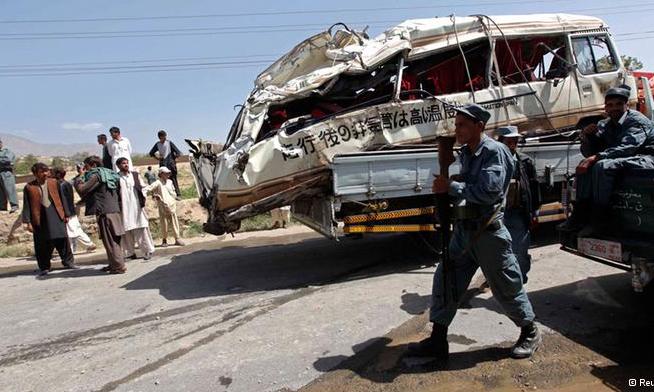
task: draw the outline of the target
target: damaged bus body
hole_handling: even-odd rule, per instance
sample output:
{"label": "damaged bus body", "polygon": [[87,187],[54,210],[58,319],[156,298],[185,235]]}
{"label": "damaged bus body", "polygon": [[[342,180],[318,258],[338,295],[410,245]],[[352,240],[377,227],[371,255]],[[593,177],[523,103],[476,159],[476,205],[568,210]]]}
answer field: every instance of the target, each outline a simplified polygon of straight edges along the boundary
{"label": "damaged bus body", "polygon": [[527,140],[521,150],[533,156],[542,185],[553,195],[549,201],[559,201],[562,189],[581,158],[576,140],[578,128],[603,117],[603,93],[612,86],[627,84],[634,88],[633,104],[636,100],[634,78],[626,73],[604,21],[593,17],[563,14],[449,17],[406,21],[374,38],[339,24],[300,43],[257,77],[255,87],[239,111],[221,152],[216,144],[190,140],[193,171],[203,207],[210,212],[204,231],[217,235],[238,230],[242,219],[290,204],[295,218],[327,236],[335,239],[339,222],[345,233],[396,231],[430,231],[434,229],[432,175],[438,172],[436,137],[453,135],[454,107],[473,101],[492,111],[486,131],[508,124],[516,125]]}

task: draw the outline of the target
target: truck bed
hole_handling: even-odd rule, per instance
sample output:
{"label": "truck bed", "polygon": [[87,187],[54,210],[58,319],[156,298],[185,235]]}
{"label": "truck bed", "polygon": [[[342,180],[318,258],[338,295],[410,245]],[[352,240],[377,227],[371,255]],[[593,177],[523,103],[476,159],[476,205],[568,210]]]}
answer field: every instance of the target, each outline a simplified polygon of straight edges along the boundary
{"label": "truck bed", "polygon": [[[334,196],[343,200],[363,201],[372,199],[405,197],[432,194],[431,185],[435,174],[439,173],[438,149],[409,149],[399,150],[368,152],[335,156],[331,166]],[[532,157],[540,183],[552,184],[565,181],[568,174],[573,173],[575,168],[583,158],[579,150],[579,143],[571,142],[561,142],[522,144],[518,150]],[[450,168],[450,174],[459,174],[460,166],[458,159]]]}
{"label": "truck bed", "polygon": [[600,229],[591,225],[587,228],[579,232],[560,231],[560,241],[563,249],[577,254],[581,256],[626,270],[631,270],[634,274],[632,283],[636,291],[640,291],[654,276],[654,214],[654,169],[632,169],[623,172],[615,186],[611,199],[611,204],[610,208],[603,217],[606,221],[604,226],[609,229]]}

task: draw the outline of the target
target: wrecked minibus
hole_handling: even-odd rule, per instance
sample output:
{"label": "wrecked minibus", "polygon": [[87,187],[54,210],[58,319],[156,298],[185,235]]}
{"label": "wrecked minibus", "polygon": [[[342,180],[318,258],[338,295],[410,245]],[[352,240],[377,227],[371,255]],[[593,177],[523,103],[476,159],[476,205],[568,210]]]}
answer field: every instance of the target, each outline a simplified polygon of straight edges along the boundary
{"label": "wrecked minibus", "polygon": [[503,125],[516,125],[525,138],[520,150],[534,158],[546,205],[541,210],[541,221],[565,219],[565,200],[561,200],[576,166],[582,159],[577,141],[579,128],[604,117],[603,94],[608,88],[622,84],[632,86],[631,105],[637,102],[634,78],[626,72],[606,24],[596,17],[565,14],[537,14],[531,15],[444,17],[408,20],[373,38],[340,23],[299,43],[255,78],[255,86],[239,110],[224,144],[188,139],[191,150],[191,164],[202,206],[209,211],[204,231],[218,235],[238,230],[242,219],[290,204],[294,218],[332,239],[342,234],[399,231],[434,231],[434,196],[431,191],[432,176],[439,172],[436,138],[454,134],[454,107],[474,101],[493,113],[487,125],[487,133]]}

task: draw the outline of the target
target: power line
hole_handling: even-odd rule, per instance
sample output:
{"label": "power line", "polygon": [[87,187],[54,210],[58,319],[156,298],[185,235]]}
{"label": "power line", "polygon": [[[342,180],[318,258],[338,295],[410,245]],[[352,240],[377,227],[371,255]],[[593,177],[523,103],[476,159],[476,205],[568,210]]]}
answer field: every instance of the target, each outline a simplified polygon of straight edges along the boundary
{"label": "power line", "polygon": [[641,34],[654,33],[654,30],[648,30],[648,31],[630,32],[625,33],[613,34],[615,36],[623,36],[636,35]]}
{"label": "power line", "polygon": [[[65,68],[37,68],[22,70],[15,70],[11,69],[0,70],[0,77],[49,76],[97,75],[112,74],[124,74],[137,73],[160,72],[187,71],[227,69],[258,67],[262,67],[270,65],[274,60],[265,60],[260,60],[246,61],[224,62],[188,63],[172,64],[125,66],[91,67]],[[654,39],[654,36],[647,35],[645,36],[636,36],[632,38],[620,39],[616,41],[628,41],[635,40]],[[644,34],[651,34],[648,31]]]}
{"label": "power line", "polygon": [[[0,33],[0,40],[5,41],[15,41],[50,40],[84,39],[130,38],[143,37],[196,36],[223,35],[246,34],[276,33],[287,32],[316,32],[316,29],[302,28],[295,29],[276,29],[252,31],[253,30],[231,31],[215,31],[199,32],[177,33],[143,34],[108,35],[68,36],[33,36],[11,37],[4,37]],[[380,27],[386,27],[386,24],[375,24],[369,26]]]}
{"label": "power line", "polygon": [[[21,41],[46,40],[92,39],[129,38],[181,36],[197,36],[247,34],[275,33],[292,32],[303,32],[316,31],[309,26],[321,27],[326,24],[312,23],[313,24],[296,24],[252,26],[207,27],[199,28],[158,29],[146,30],[129,30],[86,32],[56,32],[34,33],[0,33],[0,41]],[[397,23],[397,21],[381,20],[377,21],[366,21],[350,23],[348,24],[364,24],[374,27],[387,27],[389,23]],[[640,13],[654,10],[654,8],[614,11],[610,15],[621,14]],[[606,7],[591,9],[569,10],[565,12],[578,12],[605,9],[623,9],[624,7]],[[644,4],[654,4],[654,2]]]}
{"label": "power line", "polygon": [[[265,66],[274,62],[280,55],[274,54],[249,54],[251,55],[232,56],[192,57],[133,60],[98,62],[56,63],[38,64],[27,64],[5,65],[0,66],[0,76],[35,76],[58,75],[89,74],[116,73],[128,73],[122,71],[134,71],[145,72],[149,70],[155,72],[160,71],[209,69],[218,68],[226,68],[244,66]],[[620,42],[635,40],[651,39],[654,29],[640,32],[628,32],[616,35],[630,36],[631,37],[615,40]],[[227,60],[229,59],[239,61],[219,61],[209,62],[175,63],[175,61],[212,60]],[[153,64],[161,61],[165,64]]]}
{"label": "power line", "polygon": [[[180,32],[224,31],[237,30],[249,30],[272,29],[286,28],[309,27],[324,27],[327,23],[312,23],[296,24],[254,25],[222,26],[220,27],[205,27],[183,28],[160,29],[138,30],[91,31],[79,31],[41,32],[30,32],[0,33],[0,36],[28,36],[69,35],[97,35],[102,34],[106,35],[123,34],[157,33]],[[644,5],[654,5],[654,2],[647,2],[636,5],[627,5],[607,7],[587,8],[581,9],[565,10],[562,12],[578,12],[602,10],[611,10],[616,9],[621,10],[625,10],[625,8],[640,7]],[[346,24],[365,24],[396,23],[397,19],[393,20],[343,21]],[[640,9],[636,10],[628,10],[629,12],[640,11]],[[408,10],[413,8],[406,7]]]}
{"label": "power line", "polygon": [[[196,66],[206,66],[239,65],[254,64],[258,65],[263,64],[271,64],[274,60],[266,59],[268,60],[239,61],[241,62],[215,62],[193,63],[168,64],[156,65],[144,65],[122,66],[87,67],[78,67],[58,68],[48,67],[38,68],[38,71],[93,71],[116,70],[123,70],[140,69],[144,70],[162,68],[172,68]],[[8,71],[4,70],[0,73],[17,72],[23,72],[19,70],[13,71]]]}
{"label": "power line", "polygon": [[27,64],[0,65],[0,70],[8,68],[12,68],[57,67],[85,65],[123,64],[137,64],[161,62],[183,61],[204,60],[216,60],[239,59],[258,58],[262,57],[269,58],[277,58],[281,56],[281,54],[251,54],[253,55],[233,56],[222,56],[200,57],[189,57],[167,58],[154,59],[134,60],[105,61],[85,62],[55,63]]}
{"label": "power line", "polygon": [[[266,60],[260,60],[260,62],[272,62],[283,54],[278,53],[276,54],[255,54],[236,56],[220,56],[198,57],[189,57],[167,58],[154,59],[132,60],[108,61],[84,62],[56,63],[28,64],[0,65],[0,72],[8,69],[17,68],[35,68],[62,67],[86,65],[130,64],[142,64],[162,62],[188,61],[203,60],[217,60],[261,58],[266,58]],[[654,33],[654,30],[649,30],[645,31],[638,31],[614,34],[614,36],[638,36],[638,35]],[[616,39],[616,41],[626,41],[630,39]],[[636,38],[638,39],[647,38],[647,37]],[[165,63],[160,66],[166,66]]]}
{"label": "power line", "polygon": [[270,63],[263,63],[261,64],[242,64],[236,65],[214,66],[193,67],[172,69],[147,69],[108,71],[92,71],[84,72],[86,71],[66,72],[46,72],[24,73],[4,73],[0,72],[0,77],[9,77],[42,76],[56,76],[87,75],[110,74],[121,74],[140,73],[163,72],[186,71],[204,70],[223,69],[236,69],[254,67],[259,67]]}
{"label": "power line", "polygon": [[617,39],[616,42],[622,42],[637,41],[641,40],[654,39],[654,36],[649,36],[645,37],[640,37],[624,39]]}
{"label": "power line", "polygon": [[[520,4],[524,4],[524,1],[503,1],[499,2],[491,2],[448,4],[446,5],[420,5],[408,7],[386,7],[364,8],[353,8],[310,10],[278,11],[253,12],[243,13],[204,14],[188,15],[141,16],[131,17],[102,17],[80,18],[44,19],[18,19],[0,20],[0,24],[44,23],[65,23],[88,22],[113,21],[129,21],[185,19],[218,18],[248,17],[257,16],[301,15],[308,14],[337,14],[348,13],[393,11],[406,10],[435,9],[459,7],[494,6]],[[567,2],[567,0],[533,0],[529,3],[540,3]]]}
{"label": "power line", "polygon": [[[93,31],[56,32],[38,32],[0,33],[0,36],[37,36],[60,35],[80,35],[103,34],[129,34],[152,33],[185,32],[219,31],[246,30],[275,29],[284,28],[307,27],[325,27],[327,23],[310,23],[306,24],[289,24],[267,25],[233,26],[211,27],[162,29],[138,30]],[[373,23],[377,24],[384,23],[396,23],[398,20],[379,20],[375,21],[342,22],[346,24],[364,24]]]}
{"label": "power line", "polygon": [[[278,29],[251,31],[247,30],[239,31],[226,31],[215,29],[218,31],[188,32],[190,33],[178,33],[175,31],[182,31],[186,29],[171,29],[170,33],[152,34],[139,34],[117,35],[100,35],[78,36],[51,36],[47,35],[41,36],[10,37],[6,38],[4,34],[0,33],[0,40],[28,40],[51,39],[84,39],[115,38],[150,37],[175,36],[187,36],[227,34],[242,34],[263,33],[286,32],[314,31],[312,29],[301,29]],[[615,36],[620,36],[631,35],[650,32],[654,31],[644,31],[640,32],[635,32],[612,34]],[[386,26],[385,22],[364,22],[371,26]],[[649,11],[649,9],[633,11],[635,12]],[[94,33],[75,33],[78,34],[96,34]],[[129,33],[125,32],[118,31],[114,33]],[[201,30],[210,30],[208,29],[198,29]]]}

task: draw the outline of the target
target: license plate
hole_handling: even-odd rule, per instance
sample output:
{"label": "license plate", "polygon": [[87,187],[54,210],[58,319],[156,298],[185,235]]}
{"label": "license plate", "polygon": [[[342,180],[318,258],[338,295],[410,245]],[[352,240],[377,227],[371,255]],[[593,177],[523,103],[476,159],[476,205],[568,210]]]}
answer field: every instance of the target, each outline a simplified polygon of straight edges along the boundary
{"label": "license plate", "polygon": [[622,262],[622,248],[621,243],[617,242],[588,238],[578,238],[578,250],[582,253],[593,256],[601,257],[610,260],[618,262]]}

